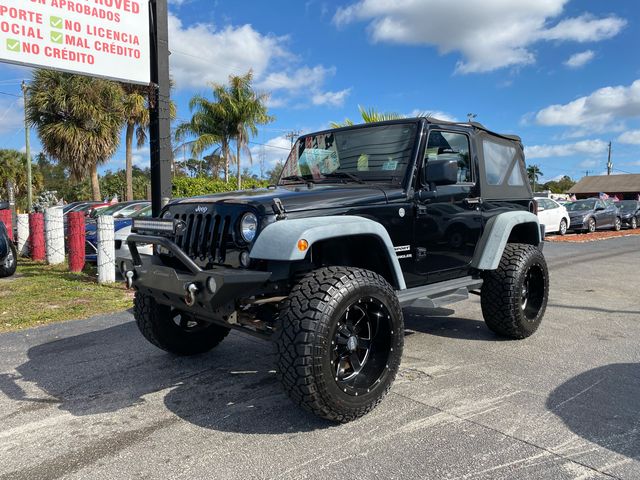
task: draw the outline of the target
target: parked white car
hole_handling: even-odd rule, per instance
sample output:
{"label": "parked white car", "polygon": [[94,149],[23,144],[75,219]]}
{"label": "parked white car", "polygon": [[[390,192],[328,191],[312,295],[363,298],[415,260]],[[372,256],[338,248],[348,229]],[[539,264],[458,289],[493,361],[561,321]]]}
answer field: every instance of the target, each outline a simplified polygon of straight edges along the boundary
{"label": "parked white car", "polygon": [[[131,225],[130,225],[117,230],[114,237],[115,243],[115,250],[116,258],[121,257],[130,257],[130,252],[126,241],[127,237],[131,234]],[[153,254],[153,246],[149,244],[145,245],[138,244],[138,250],[140,254],[151,255]]]}
{"label": "parked white car", "polygon": [[535,198],[538,204],[538,216],[540,224],[545,224],[545,233],[558,233],[562,235],[566,234],[568,228],[570,223],[569,216],[566,208],[554,200],[547,198]]}

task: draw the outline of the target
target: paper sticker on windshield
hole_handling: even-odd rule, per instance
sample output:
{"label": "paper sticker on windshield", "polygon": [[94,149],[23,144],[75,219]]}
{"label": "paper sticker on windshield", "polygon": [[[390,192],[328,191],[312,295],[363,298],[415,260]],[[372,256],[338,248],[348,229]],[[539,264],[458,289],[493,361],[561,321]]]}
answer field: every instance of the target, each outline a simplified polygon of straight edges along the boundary
{"label": "paper sticker on windshield", "polygon": [[398,163],[398,161],[396,160],[389,160],[383,164],[382,169],[382,170],[389,171],[395,171],[397,167]]}

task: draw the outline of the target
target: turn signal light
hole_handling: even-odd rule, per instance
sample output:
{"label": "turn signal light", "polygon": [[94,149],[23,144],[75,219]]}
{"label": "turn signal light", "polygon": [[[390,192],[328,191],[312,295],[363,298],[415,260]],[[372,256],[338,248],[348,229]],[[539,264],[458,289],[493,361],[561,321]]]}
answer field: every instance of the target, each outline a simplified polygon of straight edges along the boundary
{"label": "turn signal light", "polygon": [[300,239],[297,244],[298,249],[302,252],[306,251],[308,249],[309,245],[308,241],[304,239]]}

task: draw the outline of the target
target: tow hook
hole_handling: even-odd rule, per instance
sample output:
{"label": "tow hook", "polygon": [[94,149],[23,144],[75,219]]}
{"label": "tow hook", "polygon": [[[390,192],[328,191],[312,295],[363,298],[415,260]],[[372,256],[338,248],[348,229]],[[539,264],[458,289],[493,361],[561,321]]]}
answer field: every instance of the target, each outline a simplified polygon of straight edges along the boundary
{"label": "tow hook", "polygon": [[127,289],[131,289],[133,285],[134,272],[130,270],[125,273],[125,279],[126,287]]}
{"label": "tow hook", "polygon": [[191,307],[196,304],[196,299],[195,297],[198,290],[197,286],[193,283],[190,283],[185,286],[186,293],[185,296],[185,302],[187,306]]}

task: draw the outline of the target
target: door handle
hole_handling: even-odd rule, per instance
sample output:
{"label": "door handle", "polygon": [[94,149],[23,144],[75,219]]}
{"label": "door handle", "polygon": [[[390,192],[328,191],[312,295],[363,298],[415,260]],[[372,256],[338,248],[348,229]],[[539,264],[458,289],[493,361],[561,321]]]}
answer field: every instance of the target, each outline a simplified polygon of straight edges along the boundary
{"label": "door handle", "polygon": [[480,197],[469,197],[464,199],[464,202],[470,205],[475,205],[482,204],[483,202],[482,198]]}

